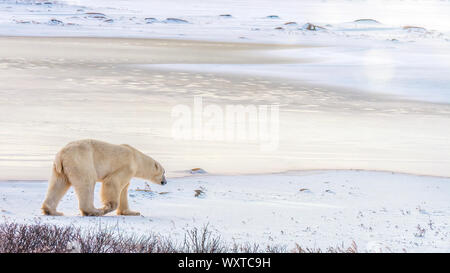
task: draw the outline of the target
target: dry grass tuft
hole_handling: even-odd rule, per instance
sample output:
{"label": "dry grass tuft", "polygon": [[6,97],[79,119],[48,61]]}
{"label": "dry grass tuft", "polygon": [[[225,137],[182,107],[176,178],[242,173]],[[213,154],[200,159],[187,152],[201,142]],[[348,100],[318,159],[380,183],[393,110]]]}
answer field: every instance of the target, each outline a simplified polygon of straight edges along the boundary
{"label": "dry grass tuft", "polygon": [[154,192],[153,191],[148,183],[146,181],[145,186],[142,190],[142,188],[138,188],[134,191],[150,192]]}
{"label": "dry grass tuft", "polygon": [[297,253],[358,253],[357,244],[353,241],[351,246],[346,248],[344,245],[339,246],[335,247],[330,247],[325,250],[327,251],[322,251],[322,249],[318,248],[304,248],[300,246],[300,245],[296,243],[296,247],[290,252]]}

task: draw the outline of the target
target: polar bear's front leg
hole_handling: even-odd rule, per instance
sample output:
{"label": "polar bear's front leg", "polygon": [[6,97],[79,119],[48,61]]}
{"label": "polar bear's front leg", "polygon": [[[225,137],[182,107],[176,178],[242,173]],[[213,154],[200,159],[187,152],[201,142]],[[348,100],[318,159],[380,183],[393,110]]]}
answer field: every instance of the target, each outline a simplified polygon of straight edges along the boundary
{"label": "polar bear's front leg", "polygon": [[95,181],[87,181],[89,180],[82,181],[80,180],[75,183],[73,178],[71,181],[78,196],[79,202],[79,208],[83,216],[99,216],[103,215],[102,211],[94,207],[94,193]]}
{"label": "polar bear's front leg", "polygon": [[119,205],[117,210],[117,214],[119,215],[138,216],[141,214],[138,212],[129,210],[128,199],[128,192],[129,182],[122,190],[120,196]]}

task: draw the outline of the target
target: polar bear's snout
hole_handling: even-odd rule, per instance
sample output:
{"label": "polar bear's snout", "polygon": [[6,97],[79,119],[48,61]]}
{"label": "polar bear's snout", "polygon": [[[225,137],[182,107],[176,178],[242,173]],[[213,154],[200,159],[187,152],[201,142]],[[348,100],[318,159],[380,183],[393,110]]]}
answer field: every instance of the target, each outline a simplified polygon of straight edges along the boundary
{"label": "polar bear's snout", "polygon": [[167,184],[167,181],[164,174],[162,177],[161,185],[163,185]]}

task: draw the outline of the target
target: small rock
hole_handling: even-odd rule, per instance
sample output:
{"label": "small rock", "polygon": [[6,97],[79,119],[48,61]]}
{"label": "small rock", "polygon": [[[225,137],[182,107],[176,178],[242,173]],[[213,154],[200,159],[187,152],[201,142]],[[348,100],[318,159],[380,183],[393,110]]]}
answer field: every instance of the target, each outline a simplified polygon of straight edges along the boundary
{"label": "small rock", "polygon": [[146,24],[150,24],[154,23],[158,21],[157,19],[152,17],[149,17],[144,19],[146,23]]}
{"label": "small rock", "polygon": [[207,173],[206,171],[201,168],[194,168],[190,170],[190,173],[193,174],[203,174]]}
{"label": "small rock", "polygon": [[305,23],[307,24],[303,25],[302,29],[308,30],[310,31],[325,30],[325,28],[320,26],[309,23]]}
{"label": "small rock", "polygon": [[65,24],[61,21],[56,19],[53,19],[49,20],[48,24],[51,25],[61,25]]}
{"label": "small rock", "polygon": [[14,20],[16,23],[21,24],[31,24],[31,21],[19,20]]}
{"label": "small rock", "polygon": [[379,24],[381,23],[376,20],[372,19],[358,19],[353,22],[358,23],[364,23],[375,24]]}
{"label": "small rock", "polygon": [[404,25],[403,30],[405,30],[409,32],[415,32],[426,33],[427,31],[426,29],[422,27],[412,26],[405,26]]}
{"label": "small rock", "polygon": [[177,18],[167,18],[162,22],[166,23],[170,23],[185,24],[190,23],[186,20],[185,20]]}
{"label": "small rock", "polygon": [[203,197],[205,193],[205,192],[199,189],[193,191],[196,193],[194,195],[194,197]]}
{"label": "small rock", "polygon": [[273,19],[279,19],[281,18],[277,15],[268,15],[270,16],[266,16],[266,18]]}
{"label": "small rock", "polygon": [[105,14],[101,13],[93,12],[89,12],[85,13],[85,14],[87,18],[96,19],[105,19],[107,18]]}

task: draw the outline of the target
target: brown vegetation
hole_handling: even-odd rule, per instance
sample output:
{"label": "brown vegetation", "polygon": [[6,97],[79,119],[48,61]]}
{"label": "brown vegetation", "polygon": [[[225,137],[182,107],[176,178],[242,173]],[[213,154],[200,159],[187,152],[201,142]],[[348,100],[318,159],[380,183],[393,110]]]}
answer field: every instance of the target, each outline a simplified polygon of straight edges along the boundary
{"label": "brown vegetation", "polygon": [[124,235],[117,229],[85,230],[71,226],[61,226],[37,223],[33,224],[3,223],[0,227],[0,253],[68,253],[72,252],[87,253],[283,253],[287,252],[302,253],[320,253],[324,252],[333,253],[354,253],[358,251],[354,241],[351,247],[331,247],[323,251],[318,248],[304,248],[297,244],[294,249],[289,249],[283,245],[269,245],[263,246],[258,244],[242,243],[230,243],[221,239],[219,234],[211,232],[207,225],[202,228],[193,228],[186,231],[185,239],[181,242],[156,234],[138,235]]}

